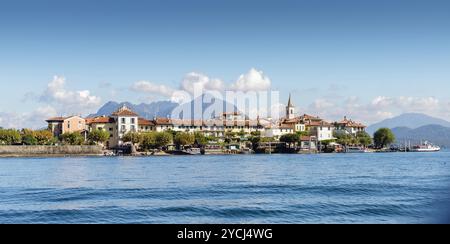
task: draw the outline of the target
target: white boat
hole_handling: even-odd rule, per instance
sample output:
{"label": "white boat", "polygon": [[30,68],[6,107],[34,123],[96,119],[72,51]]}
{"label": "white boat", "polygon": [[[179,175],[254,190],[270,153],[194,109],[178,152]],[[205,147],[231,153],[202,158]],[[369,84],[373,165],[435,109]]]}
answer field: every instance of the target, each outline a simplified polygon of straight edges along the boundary
{"label": "white boat", "polygon": [[347,147],[345,151],[347,153],[365,153],[370,152],[366,149],[361,147]]}
{"label": "white boat", "polygon": [[190,155],[201,155],[201,149],[199,148],[190,148],[182,150],[183,153]]}
{"label": "white boat", "polygon": [[411,148],[411,152],[437,152],[441,150],[442,149],[438,146],[432,144],[427,141],[423,142],[425,143],[421,143],[421,145],[417,145]]}

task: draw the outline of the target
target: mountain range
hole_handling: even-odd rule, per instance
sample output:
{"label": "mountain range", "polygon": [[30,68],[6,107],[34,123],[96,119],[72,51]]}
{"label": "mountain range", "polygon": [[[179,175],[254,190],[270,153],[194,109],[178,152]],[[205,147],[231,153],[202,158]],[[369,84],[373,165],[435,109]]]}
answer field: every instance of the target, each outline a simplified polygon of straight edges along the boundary
{"label": "mountain range", "polygon": [[439,125],[427,125],[415,129],[411,129],[406,127],[397,127],[392,129],[392,130],[396,137],[397,143],[402,144],[406,142],[411,142],[412,145],[419,144],[420,142],[427,141],[432,142],[432,143],[446,148],[450,148],[450,127],[446,127]]}
{"label": "mountain range", "polygon": [[[93,117],[105,115],[108,116],[110,115],[124,105],[131,109],[135,112],[139,114],[140,117],[148,119],[153,119],[156,117],[164,117],[170,118],[175,110],[180,111],[190,111],[192,115],[188,116],[183,116],[185,117],[197,119],[201,118],[207,109],[215,104],[222,104],[224,109],[229,112],[237,112],[238,110],[235,106],[220,99],[214,98],[208,103],[203,95],[198,97],[190,102],[182,104],[175,103],[170,101],[163,101],[153,102],[148,104],[144,103],[138,104],[134,104],[129,102],[125,102],[117,103],[119,102],[110,101],[103,105],[97,112],[98,113],[88,115],[88,117]],[[194,113],[194,104],[202,104],[202,114],[198,114]],[[212,117],[216,117],[220,114],[214,114],[213,112]]]}
{"label": "mountain range", "polygon": [[413,145],[421,142],[422,141],[428,141],[443,147],[450,148],[450,122],[423,114],[415,113],[406,113],[393,118],[388,119],[372,125],[367,128],[367,133],[372,134],[380,128],[391,128],[399,144],[403,144],[410,141]]}
{"label": "mountain range", "polygon": [[380,122],[372,125],[367,128],[367,133],[372,134],[380,128],[390,128],[392,129],[398,127],[406,127],[412,129],[416,129],[423,126],[430,125],[438,125],[446,127],[450,127],[450,122],[445,120],[418,113],[405,113],[393,118],[387,119]]}

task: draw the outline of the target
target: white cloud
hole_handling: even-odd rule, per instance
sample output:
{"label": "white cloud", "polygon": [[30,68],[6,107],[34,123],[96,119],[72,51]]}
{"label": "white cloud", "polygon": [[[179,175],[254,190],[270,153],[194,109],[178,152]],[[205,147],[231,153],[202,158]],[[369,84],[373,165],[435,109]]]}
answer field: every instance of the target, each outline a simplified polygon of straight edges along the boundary
{"label": "white cloud", "polygon": [[7,113],[9,112],[0,113],[0,127],[9,128],[14,128],[18,129],[25,128],[38,129],[47,127],[45,120],[51,117],[57,116],[58,114],[55,108],[48,106],[39,107],[35,110],[31,112],[25,113]]}
{"label": "white cloud", "polygon": [[180,86],[182,90],[189,92],[189,93],[194,94],[194,89],[197,88],[201,88],[204,92],[205,90],[218,91],[222,91],[224,88],[224,82],[219,79],[211,78],[206,75],[201,73],[191,72],[187,74],[186,74],[182,80]]}
{"label": "white cloud", "polygon": [[367,124],[371,124],[400,114],[413,112],[424,113],[433,116],[449,120],[450,118],[450,114],[445,112],[448,107],[447,103],[442,103],[439,99],[432,97],[408,97],[404,96],[398,97],[391,97],[379,96],[374,98],[368,102],[363,102],[357,97],[352,96],[342,99],[320,98],[312,102],[308,107],[306,112],[309,113],[318,115],[325,119],[332,120],[336,120],[341,119],[344,115]]}
{"label": "white cloud", "polygon": [[72,91],[65,89],[66,82],[66,78],[61,76],[54,76],[53,80],[48,84],[47,88],[41,96],[41,101],[56,105],[60,107],[61,111],[68,113],[82,113],[99,106],[102,98],[95,96],[91,95],[90,90]]}
{"label": "white cloud", "polygon": [[267,90],[269,89],[271,85],[271,81],[269,77],[265,76],[262,71],[259,71],[253,68],[248,72],[248,73],[240,75],[240,76],[236,82],[231,85],[232,90],[245,91],[243,92],[252,91],[260,91]]}
{"label": "white cloud", "polygon": [[310,106],[310,107],[316,110],[321,110],[333,108],[335,106],[333,102],[329,101],[326,99],[316,99]]}
{"label": "white cloud", "polygon": [[394,107],[398,108],[407,112],[417,112],[434,111],[440,107],[440,102],[438,98],[432,97],[408,97],[404,96],[396,97],[387,97],[379,96],[372,100],[371,104],[373,108],[382,109],[386,109]]}
{"label": "white cloud", "polygon": [[150,93],[155,94],[159,94],[161,95],[170,97],[176,91],[168,86],[156,84],[152,82],[148,81],[138,81],[133,84],[131,88],[133,91],[140,92]]}
{"label": "white cloud", "polygon": [[131,90],[137,92],[141,92],[161,95],[170,98],[171,101],[179,103],[187,102],[193,99],[192,95],[198,96],[208,92],[219,92],[223,93],[228,88],[235,91],[249,92],[250,91],[265,91],[269,89],[271,85],[270,79],[261,72],[253,68],[246,74],[241,75],[236,82],[228,86],[221,80],[216,78],[212,78],[202,73],[192,72],[186,74],[181,81],[179,89],[175,89],[169,86],[159,84],[148,81],[137,81],[131,86]]}

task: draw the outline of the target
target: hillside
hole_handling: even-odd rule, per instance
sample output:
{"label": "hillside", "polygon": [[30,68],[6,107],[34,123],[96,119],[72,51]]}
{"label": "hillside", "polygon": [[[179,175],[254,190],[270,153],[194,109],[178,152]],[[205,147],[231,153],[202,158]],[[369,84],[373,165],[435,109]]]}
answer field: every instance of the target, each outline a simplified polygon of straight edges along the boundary
{"label": "hillside", "polygon": [[[189,103],[181,104],[176,103],[168,101],[161,101],[155,102],[148,104],[144,103],[138,104],[133,104],[129,102],[123,102],[119,103],[117,102],[111,101],[107,103],[100,108],[97,113],[89,115],[88,117],[92,117],[105,115],[107,116],[111,114],[122,106],[125,105],[137,113],[143,118],[152,119],[156,117],[171,117],[172,113],[176,108],[180,110],[191,111],[191,118],[199,119],[202,115],[194,113],[194,105],[197,101],[200,105],[203,102],[203,108],[203,112],[216,102],[214,99],[211,103],[207,103],[202,101],[202,97],[199,97]],[[231,111],[237,111],[237,108],[234,106],[221,100],[218,100],[217,103],[222,103],[224,108],[231,108]]]}
{"label": "hillside", "polygon": [[427,125],[415,129],[411,129],[406,127],[397,127],[392,129],[393,133],[395,134],[397,139],[397,143],[403,144],[406,141],[411,141],[412,144],[417,144],[423,141],[428,141],[432,143],[443,147],[450,148],[450,127],[446,127],[439,125]]}
{"label": "hillside", "polygon": [[445,120],[429,116],[424,114],[414,113],[407,113],[396,117],[384,120],[378,123],[372,125],[367,128],[367,133],[372,134],[377,130],[384,127],[389,128],[406,127],[411,129],[415,129],[423,126],[430,125],[439,125],[445,127],[450,127],[450,122]]}

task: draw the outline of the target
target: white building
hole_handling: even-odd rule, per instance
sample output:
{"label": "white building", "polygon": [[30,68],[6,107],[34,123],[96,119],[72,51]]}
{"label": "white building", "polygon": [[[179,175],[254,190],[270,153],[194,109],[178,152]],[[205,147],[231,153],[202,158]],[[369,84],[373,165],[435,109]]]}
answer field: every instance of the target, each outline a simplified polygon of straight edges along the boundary
{"label": "white building", "polygon": [[352,121],[354,120],[349,119],[345,116],[343,120],[342,121],[336,122],[334,123],[335,127],[337,133],[341,133],[348,134],[356,136],[358,132],[364,132],[366,128],[366,126],[358,122]]}
{"label": "white building", "polygon": [[138,114],[137,114],[125,106],[125,105],[117,111],[111,114],[112,118],[116,121],[118,134],[118,145],[122,145],[123,143],[122,139],[125,134],[129,132],[137,132],[138,130]]}
{"label": "white building", "polygon": [[294,133],[294,129],[289,125],[282,125],[278,126],[274,126],[266,127],[262,133],[262,136],[265,137],[271,137],[278,138],[284,135]]}

